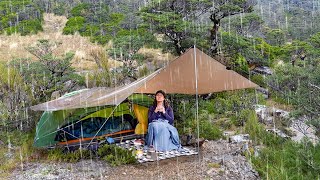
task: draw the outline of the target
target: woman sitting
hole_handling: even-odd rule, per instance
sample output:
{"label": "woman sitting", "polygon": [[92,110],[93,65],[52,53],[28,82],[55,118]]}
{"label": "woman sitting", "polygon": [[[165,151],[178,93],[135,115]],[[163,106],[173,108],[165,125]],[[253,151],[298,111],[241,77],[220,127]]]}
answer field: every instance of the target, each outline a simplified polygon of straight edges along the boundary
{"label": "woman sitting", "polygon": [[148,133],[146,139],[146,144],[149,148],[152,147],[158,151],[168,151],[180,148],[180,143],[178,133],[176,128],[172,126],[173,124],[174,117],[172,108],[169,105],[165,98],[166,96],[165,92],[161,90],[156,92],[155,99],[153,105],[149,108],[148,115]]}

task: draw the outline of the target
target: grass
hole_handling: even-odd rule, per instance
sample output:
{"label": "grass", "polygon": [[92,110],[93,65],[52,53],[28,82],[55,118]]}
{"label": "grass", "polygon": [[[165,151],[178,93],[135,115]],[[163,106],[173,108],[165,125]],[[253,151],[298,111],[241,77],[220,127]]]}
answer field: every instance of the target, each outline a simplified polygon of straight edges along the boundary
{"label": "grass", "polygon": [[[18,131],[14,131],[10,132],[1,132],[0,135],[0,140],[5,143],[5,145],[0,147],[0,178],[4,178],[11,174],[9,173],[14,170],[14,169],[18,167],[26,161],[31,161],[34,159],[33,156],[36,150],[32,147],[33,141],[34,133],[25,133]],[[11,147],[9,147],[9,146],[9,141],[11,145]]]}
{"label": "grass", "polygon": [[288,104],[285,102],[284,101],[284,100],[278,97],[274,97],[274,98],[271,99],[271,98],[266,101],[266,105],[269,107],[273,107],[288,111],[292,111],[293,110],[293,106]]}
{"label": "grass", "polygon": [[[40,39],[47,39],[51,41],[57,41],[62,43],[54,52],[56,54],[63,54],[69,51],[73,51],[75,55],[72,66],[76,68],[77,71],[83,71],[95,69],[98,67],[90,53],[94,49],[99,49],[103,51],[107,48],[112,46],[112,42],[109,43],[104,47],[95,43],[92,43],[88,37],[82,37],[77,33],[74,35],[63,35],[62,31],[68,19],[64,16],[57,16],[52,14],[48,14],[44,13],[44,23],[43,27],[44,31],[34,35],[20,36],[19,34],[7,35],[0,35],[0,61],[7,62],[13,59],[20,58],[30,58],[36,60],[36,58],[28,52],[25,48],[32,45]],[[156,49],[140,48],[139,53],[143,54],[148,57],[147,60],[155,62],[165,62],[174,59],[174,56],[168,53],[163,54],[160,49]],[[111,65],[118,66],[119,62],[114,60],[109,57],[109,61],[112,62]]]}
{"label": "grass", "polygon": [[22,57],[35,59],[25,48],[34,44],[39,39],[48,39],[52,41],[57,41],[62,43],[55,51],[56,54],[63,54],[69,51],[75,52],[75,56],[74,60],[73,65],[77,70],[85,70],[90,69],[96,67],[94,60],[90,57],[89,52],[91,49],[100,48],[104,48],[96,44],[90,42],[89,38],[82,37],[78,34],[74,35],[63,35],[62,30],[65,25],[67,18],[63,16],[56,16],[52,14],[44,14],[44,31],[34,35],[21,36],[18,34],[14,34],[9,36],[5,35],[0,35],[0,55],[1,53],[0,61],[8,61],[13,59]]}

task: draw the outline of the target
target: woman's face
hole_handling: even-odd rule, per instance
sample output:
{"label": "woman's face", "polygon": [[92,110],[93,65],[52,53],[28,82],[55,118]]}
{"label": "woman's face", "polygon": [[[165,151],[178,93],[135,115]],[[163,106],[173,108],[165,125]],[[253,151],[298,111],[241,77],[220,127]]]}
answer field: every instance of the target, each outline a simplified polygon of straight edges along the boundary
{"label": "woman's face", "polygon": [[159,102],[163,102],[164,100],[164,95],[162,93],[158,93],[157,95],[156,93],[156,101]]}

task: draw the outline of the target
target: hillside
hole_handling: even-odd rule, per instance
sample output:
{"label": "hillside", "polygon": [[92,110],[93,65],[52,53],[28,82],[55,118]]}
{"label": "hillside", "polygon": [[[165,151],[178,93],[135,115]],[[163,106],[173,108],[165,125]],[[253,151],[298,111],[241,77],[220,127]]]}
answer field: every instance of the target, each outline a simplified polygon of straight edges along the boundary
{"label": "hillside", "polygon": [[62,44],[57,48],[55,53],[62,54],[71,51],[75,52],[75,57],[73,60],[73,65],[76,69],[81,70],[90,69],[96,67],[96,65],[92,58],[89,54],[89,51],[96,48],[103,48],[100,46],[90,42],[88,38],[77,35],[63,35],[62,30],[67,20],[66,16],[56,16],[52,14],[44,14],[44,23],[43,27],[44,31],[34,35],[21,36],[18,34],[8,36],[6,35],[0,35],[0,55],[1,53],[0,61],[6,61],[11,60],[17,58],[29,58],[36,59],[30,53],[25,50],[25,48],[34,44],[40,39],[49,39],[49,40],[61,42]]}
{"label": "hillside", "polygon": [[[61,33],[68,19],[64,16],[59,16],[52,14],[48,14],[44,13],[44,20],[43,31],[35,35],[20,36],[19,34],[9,35],[11,36],[4,35],[0,35],[0,61],[6,61],[11,60],[17,58],[30,58],[35,59],[25,48],[36,43],[40,39],[48,39],[53,41],[57,41],[62,43],[55,51],[56,54],[62,54],[71,51],[75,52],[75,56],[73,60],[73,65],[78,71],[85,70],[90,70],[96,68],[97,66],[92,56],[90,56],[90,51],[95,49],[99,49],[103,51],[103,46],[90,42],[89,37],[83,37],[78,34],[72,35],[65,35]],[[160,49],[152,49],[142,48],[139,52],[147,56],[152,62],[153,59],[162,61],[171,60],[175,57],[167,53],[162,53]],[[111,66],[117,66],[122,63],[115,61],[110,58]],[[105,46],[107,47],[110,46],[110,43]]]}

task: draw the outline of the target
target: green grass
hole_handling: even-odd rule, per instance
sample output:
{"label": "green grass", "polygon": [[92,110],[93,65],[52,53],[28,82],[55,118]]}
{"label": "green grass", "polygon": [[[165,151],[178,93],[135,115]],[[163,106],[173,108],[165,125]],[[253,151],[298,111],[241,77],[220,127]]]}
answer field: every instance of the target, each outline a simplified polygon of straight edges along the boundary
{"label": "green grass", "polygon": [[[0,135],[0,140],[5,144],[4,146],[0,146],[0,178],[4,178],[8,176],[12,170],[21,165],[22,162],[34,160],[32,156],[35,152],[36,150],[32,147],[33,141],[34,133],[26,133],[18,131],[13,131],[9,132],[1,132]],[[10,141],[11,147],[11,148],[7,147]]]}

